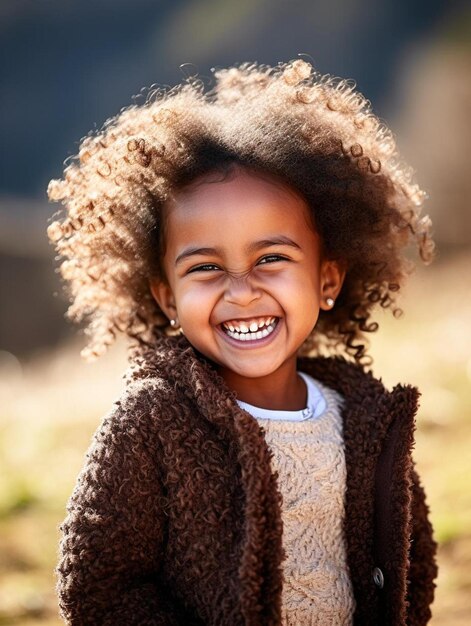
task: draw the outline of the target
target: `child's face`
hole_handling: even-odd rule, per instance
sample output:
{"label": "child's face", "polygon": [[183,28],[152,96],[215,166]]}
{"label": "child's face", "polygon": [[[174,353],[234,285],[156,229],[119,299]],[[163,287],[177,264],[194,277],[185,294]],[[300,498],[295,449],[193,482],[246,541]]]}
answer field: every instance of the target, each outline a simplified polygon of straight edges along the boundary
{"label": "child's face", "polygon": [[167,208],[166,251],[163,262],[168,282],[151,280],[152,294],[170,319],[177,317],[183,332],[193,346],[220,366],[221,375],[229,373],[248,378],[268,376],[282,367],[295,368],[297,351],[314,328],[321,307],[327,309],[325,298],[336,297],[344,276],[335,263],[321,260],[319,237],[310,224],[307,204],[302,199],[281,183],[258,177],[243,170],[237,170],[236,174],[223,182],[203,181],[177,196]]}

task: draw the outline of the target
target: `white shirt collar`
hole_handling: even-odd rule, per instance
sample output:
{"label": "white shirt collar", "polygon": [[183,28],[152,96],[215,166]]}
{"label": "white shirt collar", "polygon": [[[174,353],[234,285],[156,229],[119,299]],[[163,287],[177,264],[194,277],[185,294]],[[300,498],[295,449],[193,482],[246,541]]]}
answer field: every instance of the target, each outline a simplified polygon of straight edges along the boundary
{"label": "white shirt collar", "polygon": [[293,421],[303,421],[318,418],[326,410],[326,401],[316,381],[310,376],[298,370],[298,374],[302,377],[306,384],[307,388],[307,405],[305,409],[292,411],[278,410],[270,410],[259,407],[237,400],[238,405],[256,418]]}

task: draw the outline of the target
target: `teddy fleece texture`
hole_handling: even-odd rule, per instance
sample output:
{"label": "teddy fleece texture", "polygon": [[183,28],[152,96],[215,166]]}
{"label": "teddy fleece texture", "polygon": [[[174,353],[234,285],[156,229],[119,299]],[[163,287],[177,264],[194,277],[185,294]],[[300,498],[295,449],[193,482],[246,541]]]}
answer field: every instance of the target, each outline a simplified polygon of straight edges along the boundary
{"label": "teddy fleece texture", "polygon": [[[98,427],[67,506],[68,513],[62,525],[57,587],[62,618],[69,624],[93,626],[221,625],[280,626],[283,548],[282,539],[281,498],[264,430],[251,415],[239,407],[234,396],[209,362],[182,337],[158,339],[154,345],[135,349],[125,378],[125,390]],[[410,385],[396,385],[392,391],[358,365],[339,357],[300,358],[298,368],[345,397],[342,413],[347,475],[344,526],[348,564],[356,603],[354,625],[416,626],[428,623],[437,574],[436,549],[424,494],[411,456],[419,391]],[[375,566],[384,573],[384,587],[377,587],[372,576]]]}

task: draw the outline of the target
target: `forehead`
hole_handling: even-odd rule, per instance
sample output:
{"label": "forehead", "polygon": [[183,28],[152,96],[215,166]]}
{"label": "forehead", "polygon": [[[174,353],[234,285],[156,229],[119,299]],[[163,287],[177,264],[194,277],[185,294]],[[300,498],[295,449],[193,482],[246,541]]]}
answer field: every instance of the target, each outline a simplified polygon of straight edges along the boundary
{"label": "forehead", "polygon": [[313,231],[309,208],[304,200],[289,187],[278,181],[267,177],[261,177],[243,170],[238,170],[222,181],[220,175],[204,178],[184,191],[177,194],[166,205],[167,229],[167,247],[174,248],[201,241],[216,243],[226,240],[234,243],[256,236],[263,235],[312,236]]}

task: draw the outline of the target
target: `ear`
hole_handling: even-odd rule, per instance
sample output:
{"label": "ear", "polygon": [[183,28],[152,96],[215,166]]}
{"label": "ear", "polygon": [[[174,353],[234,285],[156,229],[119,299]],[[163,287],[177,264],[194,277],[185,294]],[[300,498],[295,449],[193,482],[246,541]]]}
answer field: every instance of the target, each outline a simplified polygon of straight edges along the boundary
{"label": "ear", "polygon": [[166,316],[171,320],[177,318],[177,313],[174,296],[172,290],[167,281],[157,278],[151,278],[149,281],[149,286],[152,294],[157,303]]}
{"label": "ear", "polygon": [[326,303],[328,297],[335,301],[342,287],[346,273],[346,269],[345,265],[338,261],[330,260],[323,260],[322,262],[320,276],[320,293],[321,299],[320,304],[320,308],[324,310],[330,310],[333,308]]}

